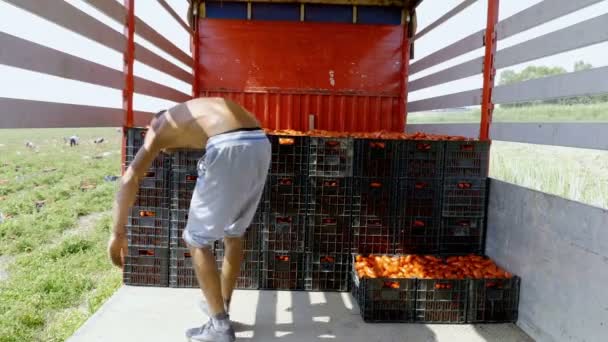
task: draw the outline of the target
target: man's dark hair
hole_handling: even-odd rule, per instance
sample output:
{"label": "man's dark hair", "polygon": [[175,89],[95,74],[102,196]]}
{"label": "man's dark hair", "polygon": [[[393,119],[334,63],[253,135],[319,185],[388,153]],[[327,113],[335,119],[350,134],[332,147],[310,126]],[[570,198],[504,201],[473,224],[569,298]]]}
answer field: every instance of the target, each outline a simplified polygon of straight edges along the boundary
{"label": "man's dark hair", "polygon": [[162,110],[158,112],[153,116],[156,118],[158,118],[166,112],[168,111],[166,110]]}

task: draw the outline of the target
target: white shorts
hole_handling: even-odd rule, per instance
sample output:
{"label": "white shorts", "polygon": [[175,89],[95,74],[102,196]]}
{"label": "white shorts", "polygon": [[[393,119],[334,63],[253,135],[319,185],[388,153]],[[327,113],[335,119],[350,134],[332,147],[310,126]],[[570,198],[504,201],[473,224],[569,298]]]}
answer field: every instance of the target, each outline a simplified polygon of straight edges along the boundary
{"label": "white shorts", "polygon": [[242,237],[253,220],[264,189],[271,158],[271,146],[263,130],[229,132],[212,137],[207,141],[206,154],[198,163],[198,178],[191,202],[187,224],[182,237],[189,246],[199,248],[212,246],[215,241],[228,237]]}

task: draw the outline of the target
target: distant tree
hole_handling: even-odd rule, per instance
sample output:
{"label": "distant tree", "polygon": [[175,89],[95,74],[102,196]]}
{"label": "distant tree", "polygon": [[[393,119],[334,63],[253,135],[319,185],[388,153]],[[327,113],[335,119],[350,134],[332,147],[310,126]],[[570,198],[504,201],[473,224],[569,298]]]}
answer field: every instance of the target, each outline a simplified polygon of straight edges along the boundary
{"label": "distant tree", "polygon": [[[566,69],[561,67],[533,66],[529,66],[519,72],[516,72],[512,70],[505,70],[500,75],[499,85],[508,85],[530,80],[568,73]],[[602,102],[608,102],[608,94],[604,95],[596,96],[582,96],[560,99],[554,99],[515,104],[503,105],[503,107],[515,107],[528,106],[536,104],[562,104],[566,105],[579,104],[586,104]],[[575,62],[574,67],[575,72],[593,69],[593,65],[585,62],[583,60]]]}
{"label": "distant tree", "polygon": [[574,65],[574,70],[575,72],[580,71],[592,69],[593,67],[592,65],[581,60],[582,61],[577,61]]}

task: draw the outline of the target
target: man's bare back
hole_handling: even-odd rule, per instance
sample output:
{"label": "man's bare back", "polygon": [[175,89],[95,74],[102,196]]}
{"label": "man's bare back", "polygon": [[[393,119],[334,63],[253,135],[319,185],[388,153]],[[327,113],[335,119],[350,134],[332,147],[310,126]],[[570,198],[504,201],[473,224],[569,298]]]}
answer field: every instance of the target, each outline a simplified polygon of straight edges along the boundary
{"label": "man's bare back", "polygon": [[230,131],[245,128],[259,128],[260,124],[254,116],[239,105],[229,100],[221,98],[199,98],[181,104],[169,110],[152,123],[152,128],[155,132],[159,147],[163,149],[190,148],[203,148],[210,137]]}

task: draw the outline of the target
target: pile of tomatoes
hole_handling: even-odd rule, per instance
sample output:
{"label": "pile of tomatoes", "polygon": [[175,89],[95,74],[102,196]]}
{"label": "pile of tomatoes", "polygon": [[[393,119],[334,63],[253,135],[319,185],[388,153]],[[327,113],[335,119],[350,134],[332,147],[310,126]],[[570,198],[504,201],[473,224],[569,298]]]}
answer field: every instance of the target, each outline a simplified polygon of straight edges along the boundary
{"label": "pile of tomatoes", "polygon": [[473,255],[463,256],[454,256],[443,259],[430,255],[404,255],[400,256],[374,255],[370,255],[366,257],[358,255],[355,260],[355,270],[360,278],[388,278],[395,279],[408,278],[431,279],[464,279],[471,278],[475,279],[512,278],[512,274],[509,273],[497,266],[491,259],[480,256]]}
{"label": "pile of tomatoes", "polygon": [[266,133],[271,135],[288,136],[304,136],[319,137],[342,138],[350,137],[362,139],[374,139],[397,140],[420,140],[443,141],[469,141],[474,139],[458,136],[438,135],[419,132],[413,134],[409,134],[400,132],[381,131],[375,132],[343,132],[320,130],[314,130],[306,132],[302,132],[290,129],[274,130],[265,129]]}

